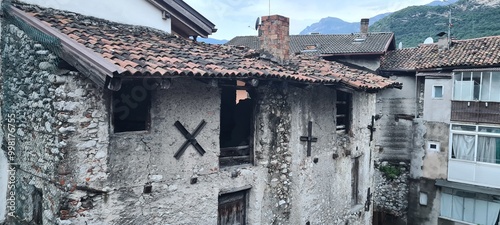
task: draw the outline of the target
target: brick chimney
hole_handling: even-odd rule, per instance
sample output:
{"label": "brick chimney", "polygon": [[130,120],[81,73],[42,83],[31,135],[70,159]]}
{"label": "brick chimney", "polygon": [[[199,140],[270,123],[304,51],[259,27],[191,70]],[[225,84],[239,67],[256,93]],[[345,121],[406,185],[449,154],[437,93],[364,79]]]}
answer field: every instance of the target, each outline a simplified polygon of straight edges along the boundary
{"label": "brick chimney", "polygon": [[259,30],[259,38],[261,50],[264,50],[260,57],[271,59],[269,60],[283,64],[287,62],[289,58],[290,51],[289,22],[289,18],[279,15],[273,15],[269,16],[262,16],[261,20],[261,24]]}
{"label": "brick chimney", "polygon": [[362,20],[361,18],[360,27],[360,32],[363,37],[366,37],[368,32],[369,23],[369,19],[367,18],[363,18]]}

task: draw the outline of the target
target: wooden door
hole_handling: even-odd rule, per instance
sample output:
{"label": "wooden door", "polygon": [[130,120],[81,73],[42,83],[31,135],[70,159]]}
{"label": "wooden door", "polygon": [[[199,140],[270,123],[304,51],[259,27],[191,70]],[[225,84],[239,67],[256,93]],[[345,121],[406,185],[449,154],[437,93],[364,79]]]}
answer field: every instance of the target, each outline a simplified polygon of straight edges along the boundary
{"label": "wooden door", "polygon": [[246,191],[241,191],[239,192],[231,193],[222,195],[219,197],[218,218],[218,225],[246,225]]}

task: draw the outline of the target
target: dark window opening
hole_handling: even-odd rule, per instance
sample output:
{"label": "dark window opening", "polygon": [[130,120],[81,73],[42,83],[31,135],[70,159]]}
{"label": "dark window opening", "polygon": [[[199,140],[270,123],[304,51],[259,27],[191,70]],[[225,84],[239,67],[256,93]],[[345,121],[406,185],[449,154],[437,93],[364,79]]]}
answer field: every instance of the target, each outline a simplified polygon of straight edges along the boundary
{"label": "dark window opening", "polygon": [[35,188],[32,194],[33,210],[32,219],[32,223],[30,224],[38,225],[42,225],[43,223],[43,195],[42,190]]}
{"label": "dark window opening", "polygon": [[353,159],[353,161],[351,175],[351,187],[352,185],[351,199],[352,205],[358,205],[359,203],[359,161],[359,157],[357,157]]}
{"label": "dark window opening", "polygon": [[348,133],[348,132],[350,128],[351,110],[352,100],[352,96],[350,93],[339,91],[337,91],[336,110],[336,122],[337,120],[336,129],[338,131],[342,131]]}
{"label": "dark window opening", "polygon": [[252,98],[253,94],[253,91],[251,87],[245,86],[245,83],[240,81],[232,82],[227,82],[221,85],[221,102],[220,125],[220,145],[221,149],[220,154],[220,166],[228,166],[249,163],[253,162],[251,161],[252,156],[251,151],[252,147],[253,127],[252,128],[254,113],[255,99]]}
{"label": "dark window opening", "polygon": [[249,190],[242,191],[220,195],[218,199],[218,225],[245,225],[246,223],[247,194]]}
{"label": "dark window opening", "polygon": [[141,84],[143,82],[123,82],[120,90],[113,93],[113,100],[112,98],[113,105],[112,109],[113,113],[113,120],[114,132],[140,131],[147,130],[149,127],[150,114],[151,94],[143,85],[137,85],[137,83]]}

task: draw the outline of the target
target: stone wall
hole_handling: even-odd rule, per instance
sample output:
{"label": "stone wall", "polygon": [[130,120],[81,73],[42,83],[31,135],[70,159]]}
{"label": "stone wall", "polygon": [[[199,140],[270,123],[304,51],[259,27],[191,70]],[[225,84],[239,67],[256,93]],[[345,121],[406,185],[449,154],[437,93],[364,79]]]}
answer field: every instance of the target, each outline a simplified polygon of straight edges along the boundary
{"label": "stone wall", "polygon": [[[43,45],[35,41],[22,30],[7,21],[3,24],[2,49],[3,54],[2,75],[3,100],[2,111],[4,130],[10,124],[15,126],[15,142],[3,142],[2,150],[7,151],[9,146],[15,145],[15,162],[17,162],[15,191],[16,201],[15,217],[9,217],[8,222],[27,222],[41,220],[32,216],[40,212],[42,224],[56,224],[65,213],[59,210],[68,208],[68,195],[81,187],[92,186],[105,180],[106,159],[96,157],[99,149],[106,149],[107,145],[106,135],[107,126],[101,127],[101,139],[91,128],[97,129],[97,125],[102,125],[108,120],[102,114],[95,111],[103,112],[102,90],[95,88],[91,82],[77,72],[57,67],[64,64],[50,49],[55,49],[58,45]],[[7,118],[15,118],[15,123],[7,122]],[[31,35],[38,31],[30,30]]]}
{"label": "stone wall", "polygon": [[397,163],[390,163],[387,161],[379,161],[375,166],[375,181],[374,185],[376,188],[374,195],[374,206],[376,211],[385,213],[393,216],[399,218],[400,221],[406,222],[408,206],[409,182],[409,177],[410,173],[409,169],[409,165],[403,162]]}

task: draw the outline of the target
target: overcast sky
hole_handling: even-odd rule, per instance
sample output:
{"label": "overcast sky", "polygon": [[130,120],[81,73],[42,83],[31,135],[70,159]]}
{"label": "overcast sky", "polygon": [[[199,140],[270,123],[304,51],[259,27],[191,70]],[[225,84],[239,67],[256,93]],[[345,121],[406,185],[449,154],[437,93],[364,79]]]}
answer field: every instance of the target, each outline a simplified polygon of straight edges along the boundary
{"label": "overcast sky", "polygon": [[[422,5],[432,2],[432,0],[306,0],[270,0],[270,13],[283,15],[291,18],[290,31],[291,34],[297,34],[309,25],[325,17],[336,17],[349,22],[356,22],[363,18],[368,18],[382,13],[395,11],[413,5]],[[247,35],[256,35],[257,33],[254,28],[257,17],[269,14],[269,0],[183,0],[215,24],[218,31],[209,37],[228,40],[236,36]]]}

